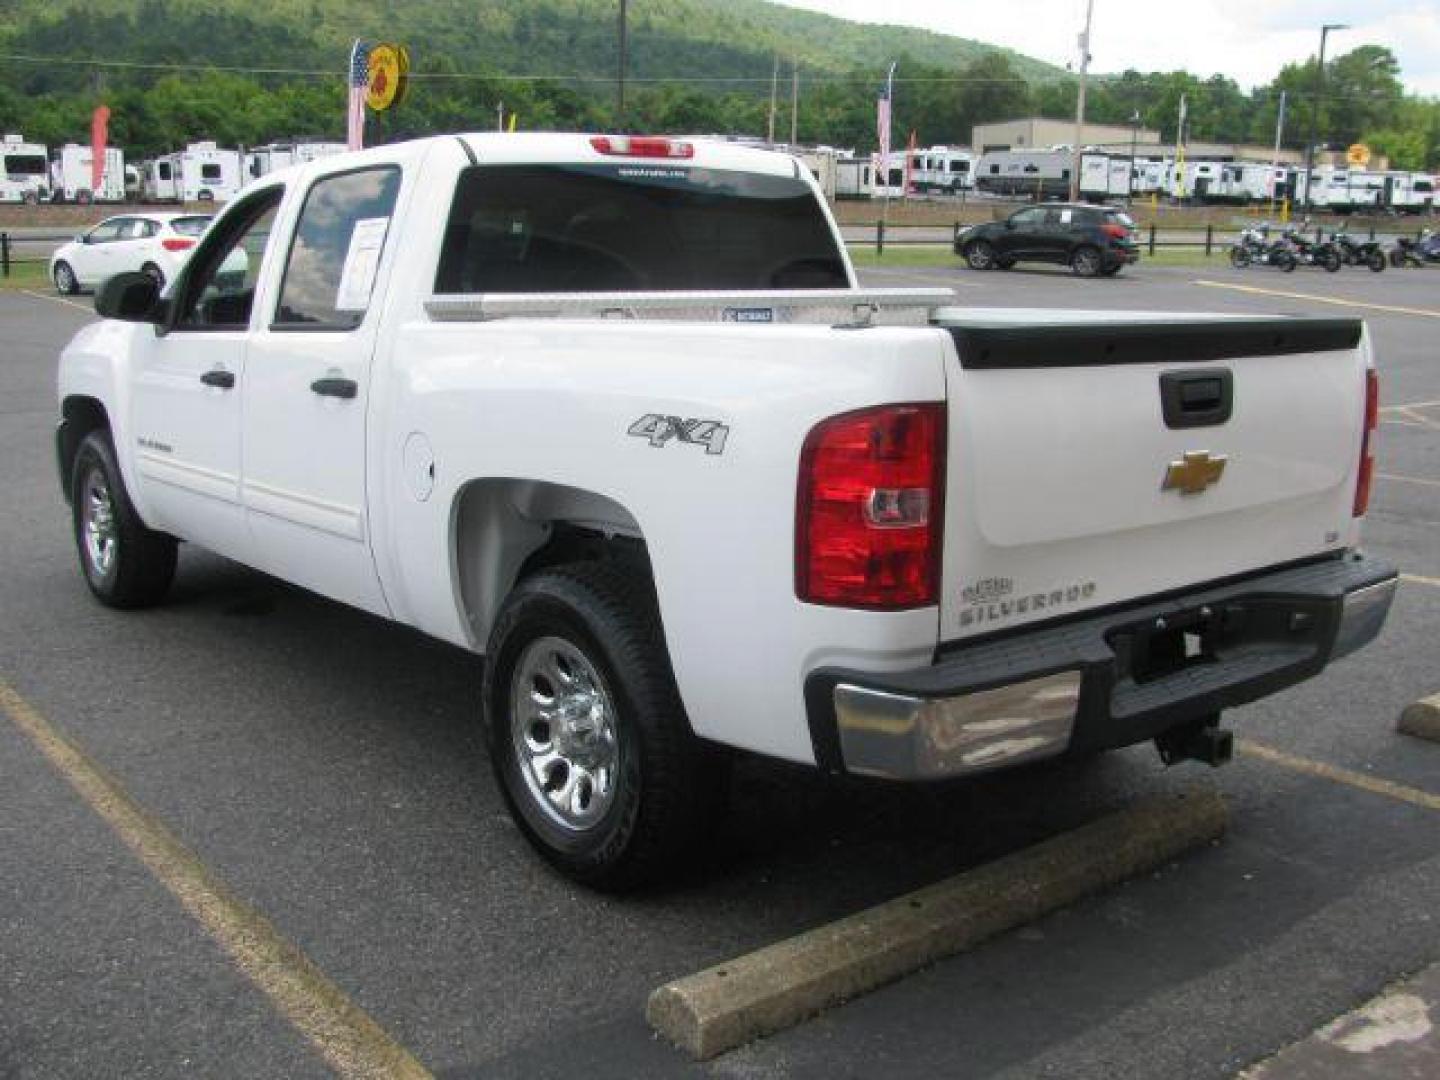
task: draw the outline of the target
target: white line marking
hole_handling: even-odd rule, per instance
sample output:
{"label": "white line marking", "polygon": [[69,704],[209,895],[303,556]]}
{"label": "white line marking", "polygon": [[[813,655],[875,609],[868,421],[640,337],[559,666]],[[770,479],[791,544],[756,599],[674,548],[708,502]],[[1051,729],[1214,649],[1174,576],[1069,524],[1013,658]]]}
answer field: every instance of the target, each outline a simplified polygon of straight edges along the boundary
{"label": "white line marking", "polygon": [[53,296],[26,289],[16,290],[31,297],[71,307],[93,316],[95,312],[92,307],[61,297]]}
{"label": "white line marking", "polygon": [[1402,581],[1418,583],[1440,588],[1440,579],[1411,574],[1403,573],[1400,576]]}
{"label": "white line marking", "polygon": [[1376,473],[1377,478],[1389,481],[1403,482],[1435,487],[1440,487],[1440,480],[1413,477],[1395,474],[1381,473]]}
{"label": "white line marking", "polygon": [[1194,279],[1191,284],[1206,287],[1225,289],[1254,294],[1296,299],[1345,307],[1440,319],[1440,310],[1423,309],[1363,302],[1312,294],[1270,289],[1199,279]]}

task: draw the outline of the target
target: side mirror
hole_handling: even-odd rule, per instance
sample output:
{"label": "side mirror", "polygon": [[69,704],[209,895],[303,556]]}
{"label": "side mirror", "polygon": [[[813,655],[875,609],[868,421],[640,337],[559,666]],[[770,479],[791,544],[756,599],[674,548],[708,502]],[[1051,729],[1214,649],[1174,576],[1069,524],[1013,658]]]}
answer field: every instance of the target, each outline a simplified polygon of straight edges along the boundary
{"label": "side mirror", "polygon": [[133,322],[159,324],[165,319],[167,304],[160,299],[160,286],[150,275],[138,272],[126,272],[115,275],[104,282],[95,295],[95,310],[103,318]]}

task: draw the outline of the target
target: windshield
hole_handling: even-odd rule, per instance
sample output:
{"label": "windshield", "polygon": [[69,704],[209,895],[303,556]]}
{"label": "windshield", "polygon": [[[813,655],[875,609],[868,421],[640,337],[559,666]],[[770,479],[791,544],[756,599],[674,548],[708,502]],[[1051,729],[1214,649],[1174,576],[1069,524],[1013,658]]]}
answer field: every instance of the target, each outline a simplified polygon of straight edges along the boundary
{"label": "windshield", "polygon": [[173,219],[170,223],[171,229],[176,233],[187,236],[197,236],[202,235],[212,220],[212,216],[198,215]]}
{"label": "windshield", "polygon": [[832,233],[812,190],[802,179],[669,165],[669,164],[480,166],[465,170],[458,181],[437,276],[438,293],[844,288],[850,285]]}

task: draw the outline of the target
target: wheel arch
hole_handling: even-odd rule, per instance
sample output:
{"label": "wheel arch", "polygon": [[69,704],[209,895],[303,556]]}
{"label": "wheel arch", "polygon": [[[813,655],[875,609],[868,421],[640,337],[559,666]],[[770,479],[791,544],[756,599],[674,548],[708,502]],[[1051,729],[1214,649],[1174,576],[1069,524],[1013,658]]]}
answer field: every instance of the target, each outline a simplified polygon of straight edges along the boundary
{"label": "wheel arch", "polygon": [[451,577],[460,620],[478,649],[483,651],[499,611],[516,583],[538,570],[564,563],[613,559],[641,562],[648,575],[649,557],[638,521],[628,509],[606,495],[549,481],[514,478],[491,478],[469,481],[456,492],[451,511]]}
{"label": "wheel arch", "polygon": [[57,455],[61,490],[68,503],[70,496],[70,485],[69,480],[80,445],[92,431],[111,428],[109,415],[100,399],[86,395],[75,394],[66,397],[61,404],[61,421],[57,430]]}

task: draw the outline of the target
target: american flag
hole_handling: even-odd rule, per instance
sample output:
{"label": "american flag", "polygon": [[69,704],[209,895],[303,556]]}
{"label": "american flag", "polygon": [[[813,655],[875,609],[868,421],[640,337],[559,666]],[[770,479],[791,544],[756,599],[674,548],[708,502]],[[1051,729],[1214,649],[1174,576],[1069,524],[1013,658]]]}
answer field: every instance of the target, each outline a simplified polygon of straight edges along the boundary
{"label": "american flag", "polygon": [[348,83],[347,145],[350,150],[358,150],[363,148],[365,116],[365,103],[368,78],[368,62],[370,47],[357,38],[352,47]]}

